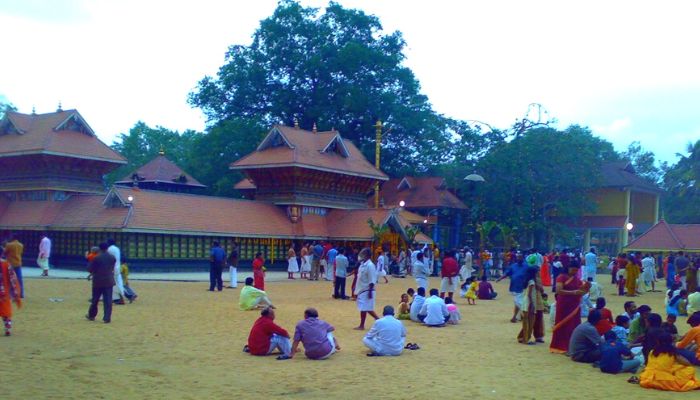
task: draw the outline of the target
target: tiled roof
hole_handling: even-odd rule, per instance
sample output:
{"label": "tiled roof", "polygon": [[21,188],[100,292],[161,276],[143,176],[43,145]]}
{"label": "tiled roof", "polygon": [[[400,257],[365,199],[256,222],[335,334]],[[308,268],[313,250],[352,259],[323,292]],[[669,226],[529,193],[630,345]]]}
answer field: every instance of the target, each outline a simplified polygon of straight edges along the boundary
{"label": "tiled roof", "polygon": [[608,187],[631,188],[638,191],[653,193],[657,193],[661,192],[660,188],[639,176],[635,173],[634,169],[630,163],[626,161],[622,161],[620,162],[612,162],[603,164],[602,167],[603,186]]}
{"label": "tiled roof", "polygon": [[696,251],[700,250],[700,224],[668,224],[662,219],[645,233],[638,237],[626,246],[626,250],[669,251],[692,250]]}
{"label": "tiled roof", "polygon": [[256,187],[254,183],[249,179],[245,178],[240,181],[234,185],[234,189],[239,190],[252,190],[256,189]]}
{"label": "tiled roof", "polygon": [[[97,138],[75,109],[45,114],[23,114],[15,112],[7,112],[0,129],[0,157],[14,156],[28,154],[48,154],[85,159],[91,159],[114,163],[125,164],[125,159]],[[75,127],[82,127],[83,131],[77,131]],[[2,134],[10,128],[8,133]],[[72,121],[76,123],[66,124]]]}
{"label": "tiled roof", "polygon": [[[445,187],[444,179],[439,177],[405,177],[403,178],[393,178],[382,184],[380,191],[380,196],[384,201],[384,205],[388,207],[396,207],[402,199],[406,203],[406,207],[410,209],[421,208],[445,208],[466,209],[467,207],[462,201]],[[401,181],[406,181],[409,185],[404,184],[400,186]]]}
{"label": "tiled roof", "polygon": [[[268,134],[257,150],[251,153],[230,165],[230,169],[238,169],[275,168],[285,166],[295,166],[332,172],[341,174],[387,180],[387,176],[370,164],[352,142],[344,139],[336,131],[320,132],[316,133],[300,129],[283,126],[275,126]],[[329,151],[329,146],[335,140],[342,142],[339,151]],[[342,155],[347,149],[347,157]]]}
{"label": "tiled roof", "polygon": [[331,210],[326,217],[329,237],[334,239],[347,238],[369,240],[373,237],[373,233],[367,222],[370,217],[377,224],[385,223],[391,211],[387,209],[378,208],[380,209]]}
{"label": "tiled roof", "polygon": [[139,182],[158,183],[165,183],[183,186],[202,188],[206,187],[184,171],[174,163],[168,159],[162,153],[155,158],[132,173],[123,178],[116,184],[131,184],[133,181],[132,177],[135,173],[138,177]]}
{"label": "tiled roof", "polygon": [[571,228],[581,228],[604,229],[624,229],[627,220],[625,216],[594,216],[572,217],[555,217],[550,218],[551,220],[567,226]]}

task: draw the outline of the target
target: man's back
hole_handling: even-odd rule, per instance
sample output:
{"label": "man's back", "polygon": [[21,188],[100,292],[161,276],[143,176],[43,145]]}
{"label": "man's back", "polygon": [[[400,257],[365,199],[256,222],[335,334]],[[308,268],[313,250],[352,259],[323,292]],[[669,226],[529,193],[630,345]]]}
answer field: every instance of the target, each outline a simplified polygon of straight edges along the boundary
{"label": "man's back", "polygon": [[569,347],[569,353],[573,358],[596,348],[601,341],[600,336],[594,326],[587,322],[584,322],[575,328],[571,336]]}
{"label": "man's back", "polygon": [[585,260],[586,266],[591,267],[595,267],[597,264],[597,257],[595,253],[590,252],[585,255]]}
{"label": "man's back", "polygon": [[115,285],[114,274],[114,267],[116,260],[110,253],[99,253],[91,262],[89,266],[89,271],[92,275],[93,287],[109,287]]}
{"label": "man's back", "polygon": [[426,317],[423,322],[427,325],[441,325],[445,323],[445,318],[448,314],[446,306],[443,299],[437,296],[432,295],[426,299],[421,310],[421,314],[425,313]]}
{"label": "man's back", "polygon": [[342,254],[340,254],[335,257],[336,272],[336,276],[342,278],[347,276],[347,269],[349,266],[349,259]]}
{"label": "man's back", "polygon": [[403,347],[403,339],[406,335],[406,330],[403,323],[390,315],[376,320],[369,332],[367,333],[367,337],[374,338],[383,345],[386,346],[390,353],[400,354]]}
{"label": "man's back", "polygon": [[419,322],[419,320],[418,316],[425,301],[426,300],[424,296],[416,295],[414,298],[410,308],[410,319],[413,321]]}

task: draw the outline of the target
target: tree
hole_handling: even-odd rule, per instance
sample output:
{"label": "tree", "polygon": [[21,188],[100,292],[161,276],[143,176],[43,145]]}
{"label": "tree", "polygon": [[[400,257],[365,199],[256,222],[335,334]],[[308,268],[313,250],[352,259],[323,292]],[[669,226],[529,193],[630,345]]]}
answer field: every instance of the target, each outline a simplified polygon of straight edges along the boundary
{"label": "tree", "polygon": [[489,184],[480,186],[483,211],[483,219],[497,221],[515,229],[522,239],[537,236],[542,240],[552,220],[546,218],[549,209],[554,209],[557,216],[576,216],[593,210],[594,204],[587,195],[601,183],[600,169],[602,162],[618,159],[611,143],[594,136],[587,128],[574,125],[561,131],[548,127],[542,127],[531,129],[497,145],[477,163],[477,170]]}
{"label": "tree", "polygon": [[622,153],[622,157],[631,162],[635,169],[635,172],[640,176],[655,184],[660,183],[662,176],[662,172],[661,168],[657,166],[654,153],[643,149],[639,141],[633,141],[628,147],[626,151]]}
{"label": "tree", "polygon": [[698,186],[700,182],[700,139],[694,143],[689,143],[687,147],[687,155],[679,154],[680,160],[674,165],[668,168],[663,179],[663,186],[666,191],[663,197],[663,207],[666,219],[670,222],[675,223],[700,223],[700,187]]}
{"label": "tree", "polygon": [[[400,32],[384,33],[378,17],[331,2],[322,14],[315,8],[307,8],[292,0],[282,0],[272,16],[262,21],[249,46],[232,45],[226,54],[226,61],[215,77],[204,77],[189,98],[191,104],[202,109],[213,126],[237,118],[249,119],[267,127],[280,122],[293,126],[295,118],[303,128],[310,129],[314,123],[322,130],[336,128],[348,139],[352,140],[369,159],[373,159],[375,140],[375,122],[380,118],[385,124],[382,154],[382,169],[390,173],[409,170],[423,172],[430,166],[448,161],[452,158],[450,136],[451,121],[433,111],[427,97],[420,93],[420,85],[411,70],[403,65],[405,42]],[[235,140],[244,140],[254,132],[242,130],[235,132]]]}
{"label": "tree", "polygon": [[11,103],[0,100],[0,120],[2,120],[7,112],[10,111],[15,111],[17,110],[15,106]]}
{"label": "tree", "polygon": [[[139,168],[156,157],[162,148],[168,158],[182,168],[187,170],[188,162],[193,145],[200,134],[190,130],[181,133],[159,126],[152,128],[143,122],[139,121],[130,129],[128,134],[120,133],[111,147],[127,159],[128,164],[117,169],[107,176],[107,182],[111,184]],[[198,179],[197,171],[187,171],[197,179]]]}

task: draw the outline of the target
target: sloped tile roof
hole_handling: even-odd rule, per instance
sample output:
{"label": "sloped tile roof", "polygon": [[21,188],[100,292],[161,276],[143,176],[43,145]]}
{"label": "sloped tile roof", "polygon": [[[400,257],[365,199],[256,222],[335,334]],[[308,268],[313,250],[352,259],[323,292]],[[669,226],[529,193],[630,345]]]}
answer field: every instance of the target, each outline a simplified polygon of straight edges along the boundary
{"label": "sloped tile roof", "polygon": [[638,237],[626,246],[626,250],[655,251],[679,251],[683,250],[700,251],[700,224],[669,224],[662,219],[645,233]]}
{"label": "sloped tile roof", "polygon": [[331,210],[326,217],[329,237],[334,239],[349,238],[365,240],[369,240],[373,237],[373,233],[367,221],[370,217],[375,223],[380,224],[385,222],[391,210],[380,208],[378,209]]}
{"label": "sloped tile roof", "polygon": [[[385,207],[397,207],[402,200],[406,202],[406,207],[410,209],[421,208],[443,208],[466,209],[467,207],[462,201],[445,187],[444,179],[439,177],[406,177],[402,178],[393,178],[382,184],[380,191],[380,196],[384,201]],[[399,191],[399,184],[405,179],[410,185],[410,189],[404,185]]]}
{"label": "sloped tile roof", "polygon": [[121,164],[125,164],[126,160],[96,137],[87,126],[89,133],[57,128],[71,118],[84,121],[76,109],[44,114],[23,114],[15,112],[7,112],[3,124],[11,124],[18,129],[21,133],[0,134],[0,157],[4,157],[28,154],[49,154],[86,159],[90,159]]}
{"label": "sloped tile roof", "polygon": [[230,165],[231,169],[273,168],[284,166],[295,166],[333,172],[341,174],[366,177],[383,180],[388,180],[387,176],[370,164],[352,142],[341,138],[343,143],[349,154],[347,158],[336,152],[329,151],[323,152],[331,142],[339,137],[339,133],[335,131],[320,132],[316,133],[304,130],[279,125],[274,127],[263,141],[264,145],[270,136],[279,134],[284,137],[284,142],[280,146],[261,148],[234,162]]}
{"label": "sloped tile roof", "polygon": [[655,194],[662,192],[659,187],[637,175],[629,162],[625,161],[613,162],[603,164],[601,170],[603,181],[602,187],[613,187],[626,188],[628,187],[638,191],[646,192]]}
{"label": "sloped tile roof", "polygon": [[[119,184],[131,184],[133,175],[136,174],[140,182],[157,183],[165,183],[190,187],[204,188],[205,186],[188,174],[162,154],[161,154],[132,173],[126,176],[116,183]],[[182,176],[185,180],[181,181]]]}
{"label": "sloped tile roof", "polygon": [[234,185],[234,189],[241,190],[252,190],[256,189],[256,187],[252,180],[248,179],[249,178],[245,178],[240,181]]}

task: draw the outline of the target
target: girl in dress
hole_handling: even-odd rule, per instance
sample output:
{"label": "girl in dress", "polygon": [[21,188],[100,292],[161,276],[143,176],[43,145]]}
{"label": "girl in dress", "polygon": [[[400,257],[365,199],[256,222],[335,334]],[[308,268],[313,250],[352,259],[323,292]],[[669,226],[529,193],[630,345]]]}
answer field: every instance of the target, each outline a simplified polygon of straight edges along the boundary
{"label": "girl in dress", "polygon": [[449,319],[446,323],[454,325],[458,324],[461,319],[461,314],[456,304],[454,304],[452,298],[448,296],[445,299],[445,303],[447,307],[449,314]]}
{"label": "girl in dress", "polygon": [[465,295],[466,298],[469,305],[476,305],[477,292],[478,288],[478,284],[474,279],[473,277],[470,277],[465,284],[468,283],[468,289]]}
{"label": "girl in dress", "polygon": [[311,270],[311,257],[309,249],[307,244],[306,246],[302,246],[301,253],[301,263],[302,261],[301,270],[301,279],[308,279],[308,274]]}
{"label": "girl in dress", "polygon": [[295,279],[294,277],[294,273],[299,272],[299,268],[295,250],[293,244],[289,247],[288,254],[288,279]]}

